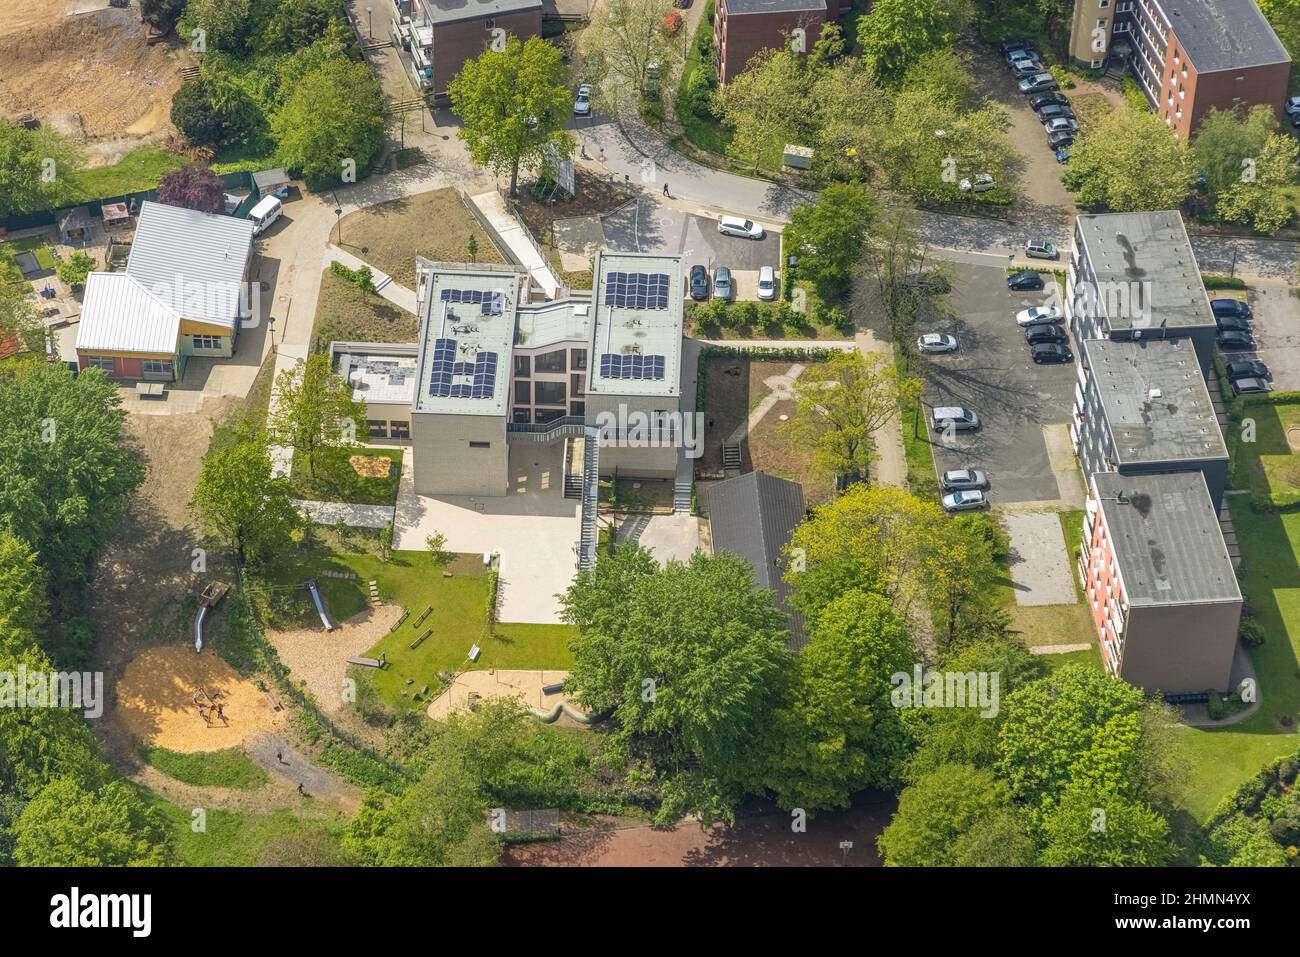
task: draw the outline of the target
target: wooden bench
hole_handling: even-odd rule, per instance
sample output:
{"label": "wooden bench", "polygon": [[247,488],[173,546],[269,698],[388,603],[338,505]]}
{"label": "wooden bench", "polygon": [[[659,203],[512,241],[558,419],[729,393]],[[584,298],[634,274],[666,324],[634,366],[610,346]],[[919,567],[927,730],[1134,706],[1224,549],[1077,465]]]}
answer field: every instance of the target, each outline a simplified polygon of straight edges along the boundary
{"label": "wooden bench", "polygon": [[346,661],[350,664],[361,666],[377,668],[383,668],[386,664],[386,654],[377,659],[366,657],[349,657]]}
{"label": "wooden bench", "polygon": [[142,399],[166,399],[164,382],[152,382],[140,381],[136,383],[135,388],[138,397]]}

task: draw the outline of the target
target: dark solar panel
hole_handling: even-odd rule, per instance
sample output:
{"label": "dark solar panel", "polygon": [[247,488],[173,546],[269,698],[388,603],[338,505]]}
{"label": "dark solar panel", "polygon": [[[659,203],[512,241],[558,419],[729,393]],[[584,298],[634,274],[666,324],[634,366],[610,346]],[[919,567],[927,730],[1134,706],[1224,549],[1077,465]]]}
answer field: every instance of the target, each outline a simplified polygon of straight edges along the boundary
{"label": "dark solar panel", "polygon": [[665,358],[661,355],[643,355],[637,354],[625,355],[605,353],[600,356],[600,373],[603,378],[614,379],[647,380],[663,380],[665,376]]}
{"label": "dark solar panel", "polygon": [[445,302],[481,305],[481,314],[487,316],[502,315],[504,310],[504,293],[498,290],[490,291],[451,289],[442,289],[440,293],[440,300]]}
{"label": "dark solar panel", "polygon": [[[482,351],[476,354],[473,362],[458,360],[456,342],[450,339],[436,339],[431,363],[429,394],[434,397],[467,398],[491,398],[494,394],[498,357],[496,352]],[[471,381],[467,383],[454,381],[456,377],[469,377]]]}
{"label": "dark solar panel", "polygon": [[619,308],[640,309],[668,309],[669,276],[665,274],[630,273],[618,271],[612,271],[606,275],[605,304]]}

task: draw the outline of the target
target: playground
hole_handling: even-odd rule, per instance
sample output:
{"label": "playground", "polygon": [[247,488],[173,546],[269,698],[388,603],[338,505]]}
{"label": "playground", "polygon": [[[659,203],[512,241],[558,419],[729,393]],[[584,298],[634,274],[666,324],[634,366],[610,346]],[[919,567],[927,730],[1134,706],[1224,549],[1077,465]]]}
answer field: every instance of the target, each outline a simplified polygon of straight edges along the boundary
{"label": "playground", "polygon": [[[457,675],[448,687],[429,704],[427,713],[430,718],[442,719],[453,713],[468,710],[472,700],[510,698],[518,700],[521,705],[546,714],[551,713],[562,702],[569,704],[576,710],[581,710],[565,692],[546,694],[546,688],[563,683],[568,675],[566,671],[521,670],[492,669],[466,671]],[[575,725],[580,724],[565,714],[558,719],[561,724]]]}
{"label": "playground", "polygon": [[276,711],[268,697],[254,682],[244,679],[220,657],[211,653],[196,654],[191,644],[151,647],[128,662],[118,683],[113,707],[116,717],[135,739],[150,747],[185,753],[213,751],[238,746],[253,736],[282,727],[286,712]]}
{"label": "playground", "polygon": [[327,712],[337,713],[343,709],[344,703],[341,692],[348,669],[347,658],[362,654],[390,631],[401,612],[395,605],[377,605],[340,623],[329,635],[320,627],[266,632],[281,661],[290,669],[291,680],[304,682],[307,689]]}

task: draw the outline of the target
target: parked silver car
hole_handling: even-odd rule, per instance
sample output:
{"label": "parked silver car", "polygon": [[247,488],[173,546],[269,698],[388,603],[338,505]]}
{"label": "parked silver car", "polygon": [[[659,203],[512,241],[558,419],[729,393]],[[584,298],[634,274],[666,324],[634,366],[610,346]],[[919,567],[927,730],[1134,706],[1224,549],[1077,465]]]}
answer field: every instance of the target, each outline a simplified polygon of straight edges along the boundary
{"label": "parked silver car", "polygon": [[714,270],[713,281],[713,298],[730,301],[733,297],[734,293],[731,274],[729,268],[725,266],[719,266]]}
{"label": "parked silver car", "polygon": [[965,468],[942,472],[940,479],[940,484],[943,491],[981,490],[987,488],[989,484],[986,474],[980,470],[972,468]]}
{"label": "parked silver car", "polygon": [[979,510],[987,507],[988,501],[982,491],[975,490],[957,491],[942,496],[941,503],[945,511],[951,512]]}
{"label": "parked silver car", "polygon": [[927,333],[920,336],[917,341],[918,352],[937,354],[955,352],[958,347],[957,340],[951,335],[932,333]]}

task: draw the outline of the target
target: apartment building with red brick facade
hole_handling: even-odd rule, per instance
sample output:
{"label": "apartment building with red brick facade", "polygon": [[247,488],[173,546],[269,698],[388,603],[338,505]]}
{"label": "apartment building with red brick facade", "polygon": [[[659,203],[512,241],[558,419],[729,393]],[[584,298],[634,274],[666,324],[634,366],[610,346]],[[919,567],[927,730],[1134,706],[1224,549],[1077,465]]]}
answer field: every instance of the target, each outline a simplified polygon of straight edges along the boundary
{"label": "apartment building with red brick facade", "polygon": [[800,43],[805,54],[816,41],[824,24],[836,20],[840,11],[840,0],[717,0],[714,21],[714,47],[718,60],[719,84],[725,84],[744,70],[752,57],[762,50],[779,47],[788,42]]}

